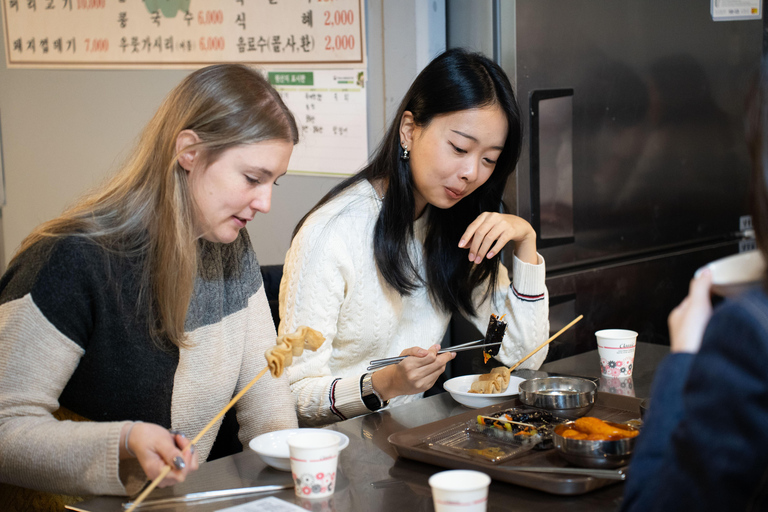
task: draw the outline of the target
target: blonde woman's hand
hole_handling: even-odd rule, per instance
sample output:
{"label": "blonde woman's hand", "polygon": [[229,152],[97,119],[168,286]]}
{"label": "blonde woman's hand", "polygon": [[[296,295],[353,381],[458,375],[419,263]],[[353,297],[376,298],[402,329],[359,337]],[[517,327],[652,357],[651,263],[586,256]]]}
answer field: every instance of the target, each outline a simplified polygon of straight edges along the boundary
{"label": "blonde woman's hand", "polygon": [[428,349],[417,347],[408,348],[401,352],[400,356],[407,356],[405,359],[394,365],[388,366],[373,373],[371,382],[375,390],[381,395],[384,400],[388,400],[397,396],[414,394],[423,392],[431,388],[439,377],[445,370],[446,364],[455,357],[456,352],[448,352],[441,354],[436,354],[440,349],[440,345],[434,345]]}
{"label": "blonde woman's hand", "polygon": [[499,253],[507,243],[511,241],[515,242],[515,254],[521,261],[532,264],[538,264],[538,259],[536,249],[536,233],[528,222],[518,216],[493,212],[483,212],[470,224],[462,236],[459,244],[459,248],[468,248],[469,252],[468,256],[469,260],[477,264],[481,263],[484,257],[490,259]]}
{"label": "blonde woman's hand", "polygon": [[668,318],[668,327],[669,325],[671,352],[678,352],[697,353],[701,345],[705,329],[712,314],[712,306],[710,296],[712,277],[710,269],[704,269],[699,276],[694,278],[690,283],[688,296],[671,312]]}
{"label": "blonde woman's hand", "polygon": [[191,446],[186,452],[182,451],[190,444],[190,440],[180,433],[172,432],[158,425],[150,423],[136,422],[128,433],[130,424],[125,426],[121,438],[121,458],[126,458],[132,455],[124,450],[126,444],[123,436],[128,435],[127,445],[130,451],[138,460],[148,479],[153,480],[158,476],[167,464],[172,468],[171,472],[159,483],[158,487],[167,487],[184,481],[189,472],[199,469],[197,454]]}

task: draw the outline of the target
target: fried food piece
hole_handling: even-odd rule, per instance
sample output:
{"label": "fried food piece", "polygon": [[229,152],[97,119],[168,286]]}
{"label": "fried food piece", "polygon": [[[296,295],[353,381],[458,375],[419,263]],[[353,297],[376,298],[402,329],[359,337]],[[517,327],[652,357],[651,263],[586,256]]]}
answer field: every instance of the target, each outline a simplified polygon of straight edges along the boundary
{"label": "fried food piece", "polygon": [[265,352],[265,357],[270,371],[274,377],[280,377],[285,367],[292,365],[293,352],[292,347],[286,343],[282,343],[270,349]]}
{"label": "fried food piece", "polygon": [[469,393],[486,394],[493,394],[501,392],[498,381],[494,379],[495,380],[479,380],[472,383]]}
{"label": "fried food piece", "polygon": [[[499,393],[506,390],[509,382],[509,378],[508,375],[505,381],[503,372],[493,372],[480,375],[477,381],[472,386],[469,391],[471,393],[481,393],[485,394],[492,393]],[[477,384],[481,382],[496,382],[494,387]],[[493,389],[493,391],[481,391],[486,389]],[[503,368],[507,370],[507,374],[509,373],[509,369]]]}
{"label": "fried food piece", "polygon": [[563,437],[573,439],[585,439],[587,438],[587,434],[585,434],[576,430],[568,428],[560,434]]}
{"label": "fried food piece", "polygon": [[579,431],[591,435],[601,435],[609,439],[619,439],[623,438],[634,437],[638,435],[639,431],[618,428],[608,424],[604,421],[594,417],[582,417],[574,421],[574,428]]}
{"label": "fried food piece", "polygon": [[320,332],[306,326],[300,326],[296,332],[277,337],[277,343],[278,345],[286,341],[291,347],[294,356],[300,356],[304,349],[315,351],[321,346],[325,339]]}
{"label": "fried food piece", "polygon": [[301,326],[296,332],[278,337],[276,341],[277,345],[265,352],[265,357],[270,371],[274,377],[280,377],[285,367],[290,366],[294,356],[300,356],[305,349],[315,351],[321,346],[325,339],[320,332],[305,326]]}
{"label": "fried food piece", "polygon": [[491,375],[501,375],[503,379],[503,389],[506,389],[509,383],[510,379],[510,369],[506,367],[502,366],[501,367],[493,368],[491,371]]}

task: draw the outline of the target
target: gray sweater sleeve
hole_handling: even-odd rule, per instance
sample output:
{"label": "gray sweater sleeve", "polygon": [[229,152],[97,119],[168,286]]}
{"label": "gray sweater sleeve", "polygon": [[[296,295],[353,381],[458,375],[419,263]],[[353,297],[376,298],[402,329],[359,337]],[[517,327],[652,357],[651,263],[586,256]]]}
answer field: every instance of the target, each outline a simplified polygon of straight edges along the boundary
{"label": "gray sweater sleeve", "polygon": [[69,494],[102,494],[123,495],[137,491],[143,481],[139,478],[133,478],[129,490],[121,483],[119,472],[119,446],[120,432],[124,422],[77,422],[56,420],[51,414],[59,408],[58,398],[78,364],[84,350],[53,327],[36,306],[29,294],[0,306],[0,482],[56,493]]}

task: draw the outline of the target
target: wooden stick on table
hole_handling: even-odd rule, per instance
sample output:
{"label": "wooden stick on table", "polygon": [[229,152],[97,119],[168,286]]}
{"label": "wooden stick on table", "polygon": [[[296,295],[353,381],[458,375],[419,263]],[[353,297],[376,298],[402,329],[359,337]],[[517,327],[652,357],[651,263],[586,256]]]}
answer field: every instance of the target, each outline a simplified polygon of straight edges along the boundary
{"label": "wooden stick on table", "polygon": [[583,318],[583,315],[580,315],[572,321],[551,337],[545,342],[540,345],[510,368],[510,371],[514,370],[521,364],[540,350],[572,326]]}
{"label": "wooden stick on table", "polygon": [[[251,381],[204,427],[184,450],[187,451],[189,447],[196,444],[202,437],[219,419],[223,417],[230,408],[269,370],[269,367],[266,367]],[[170,465],[166,465],[160,473],[140,495],[134,500],[132,505],[127,512],[131,512],[135,510],[160,482],[169,474],[172,469]]]}

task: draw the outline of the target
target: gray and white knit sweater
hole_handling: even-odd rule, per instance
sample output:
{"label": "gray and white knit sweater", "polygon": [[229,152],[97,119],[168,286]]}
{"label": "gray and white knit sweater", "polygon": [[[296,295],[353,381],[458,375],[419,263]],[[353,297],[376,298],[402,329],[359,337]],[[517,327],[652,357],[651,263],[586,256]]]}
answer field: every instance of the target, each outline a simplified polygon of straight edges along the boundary
{"label": "gray and white knit sweater", "polygon": [[[275,343],[276,337],[257,262],[245,229],[236,242],[226,245],[201,241],[201,266],[187,318],[188,349],[160,349],[150,340],[145,306],[137,303],[138,292],[137,263],[111,257],[90,241],[74,237],[41,242],[27,252],[0,279],[0,483],[70,495],[133,494],[147,479],[135,464],[119,464],[119,432],[126,421],[140,420],[183,431],[193,437],[265,366],[264,351]],[[295,404],[285,377],[278,379],[263,378],[236,404],[242,444],[267,431],[297,427]],[[197,445],[200,461],[206,460],[219,428],[211,429]],[[58,421],[52,414],[63,407],[90,422]]]}

